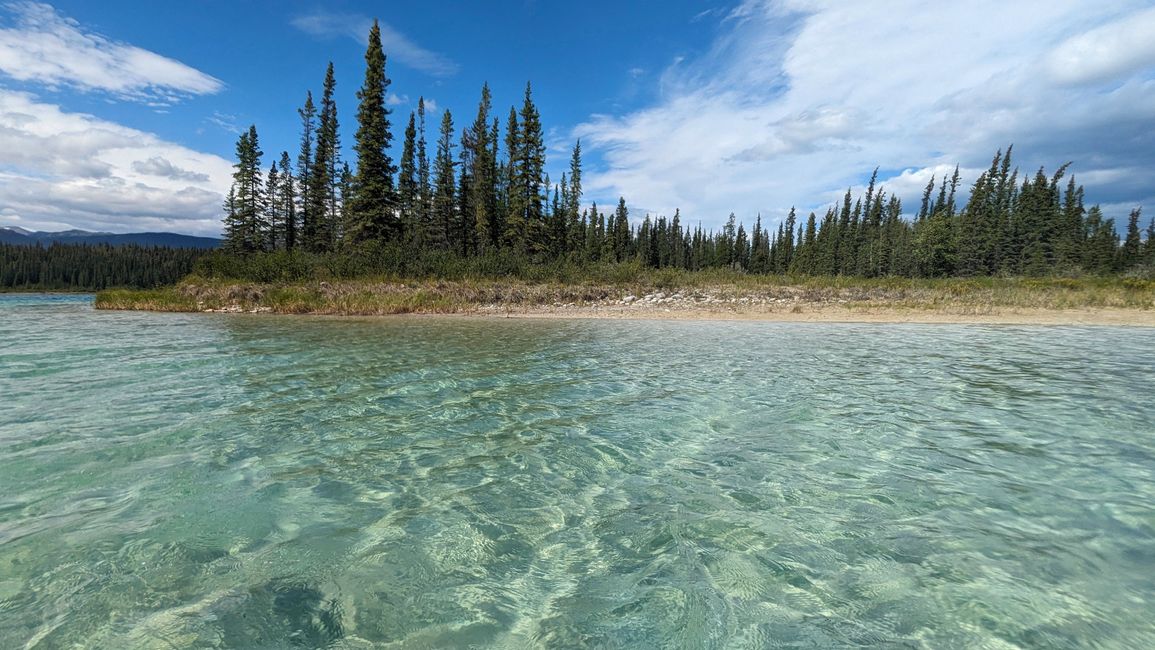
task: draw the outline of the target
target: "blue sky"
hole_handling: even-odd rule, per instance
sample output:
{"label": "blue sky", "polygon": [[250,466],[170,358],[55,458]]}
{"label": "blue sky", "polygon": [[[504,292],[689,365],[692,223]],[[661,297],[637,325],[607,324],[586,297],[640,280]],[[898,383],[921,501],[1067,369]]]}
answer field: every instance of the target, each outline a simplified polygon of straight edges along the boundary
{"label": "blue sky", "polygon": [[879,165],[884,183],[912,207],[927,180],[960,164],[968,186],[997,149],[1013,141],[1023,171],[1074,160],[1073,172],[1111,216],[1120,217],[1137,204],[1155,205],[1155,13],[1148,1],[971,2],[929,6],[920,0],[879,0],[868,3],[810,0],[444,3],[203,1],[187,3],[61,0],[49,3],[0,1],[0,224],[36,229],[157,230],[216,235],[238,130],[256,123],[268,164],[285,148],[295,157],[299,125],[296,113],[308,89],[318,93],[327,60],[335,63],[343,142],[352,145],[357,90],[363,74],[364,35],[373,16],[382,21],[396,137],[420,95],[453,112],[459,127],[472,119],[482,81],[490,82],[502,120],[530,79],[548,134],[551,170],[558,176],[578,136],[586,152],[586,196],[605,206],[624,194],[635,217],[681,209],[683,217],[714,228],[732,211],[748,222],[760,213],[772,225],[792,207],[820,210]]}

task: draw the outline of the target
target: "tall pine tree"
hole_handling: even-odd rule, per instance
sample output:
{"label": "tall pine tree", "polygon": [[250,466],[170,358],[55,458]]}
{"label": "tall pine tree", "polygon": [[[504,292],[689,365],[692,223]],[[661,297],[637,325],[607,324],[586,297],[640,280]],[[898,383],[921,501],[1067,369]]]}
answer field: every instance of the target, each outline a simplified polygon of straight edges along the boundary
{"label": "tall pine tree", "polygon": [[450,111],[446,109],[443,113],[434,166],[435,179],[434,183],[433,202],[434,225],[430,237],[430,243],[436,248],[449,249],[453,246],[453,232],[456,212],[454,159],[453,148],[453,123]]}
{"label": "tall pine tree", "polygon": [[382,241],[396,239],[400,232],[400,223],[396,214],[393,176],[396,171],[388,151],[392,141],[390,111],[385,105],[386,92],[390,83],[385,71],[386,59],[382,49],[379,25],[375,20],[370,30],[365,58],[366,68],[364,83],[357,94],[359,101],[357,117],[359,126],[355,136],[354,148],[357,155],[357,169],[352,188],[352,196],[348,206],[349,216],[349,236],[355,241]]}

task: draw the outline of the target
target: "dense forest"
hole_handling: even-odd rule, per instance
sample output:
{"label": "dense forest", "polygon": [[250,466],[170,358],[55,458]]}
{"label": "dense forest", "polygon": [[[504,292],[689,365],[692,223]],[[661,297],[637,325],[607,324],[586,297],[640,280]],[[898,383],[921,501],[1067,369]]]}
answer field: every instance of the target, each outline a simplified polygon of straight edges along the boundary
{"label": "dense forest", "polygon": [[209,251],[203,249],[159,247],[131,245],[84,244],[22,245],[0,244],[0,290],[97,291],[109,288],[152,288],[175,283],[192,271],[196,262]]}
{"label": "dense forest", "polygon": [[1083,187],[1067,174],[1069,163],[1049,174],[1043,169],[1022,176],[1012,163],[1012,148],[996,153],[989,169],[973,182],[966,204],[959,204],[960,173],[929,181],[916,214],[906,216],[901,200],[877,183],[877,171],[861,196],[848,190],[843,200],[820,215],[791,213],[777,228],[764,228],[759,217],[750,228],[731,217],[717,232],[689,225],[680,213],[632,221],[624,198],[607,214],[594,205],[583,207],[581,143],[575,143],[567,170],[556,184],[547,176],[542,121],[527,83],[521,108],[511,107],[502,132],[488,86],[483,86],[475,119],[458,133],[450,110],[443,110],[431,161],[427,150],[425,101],[408,115],[397,165],[390,154],[394,127],[385,99],[389,83],[377,24],[369,34],[354,137],[355,169],[342,160],[333,64],[327,67],[319,107],[309,91],[300,110],[301,140],[295,162],[286,150],[265,172],[255,125],[237,140],[234,182],[225,204],[225,250],[234,256],[281,250],[323,254],[378,251],[382,245],[399,247],[415,256],[435,252],[465,257],[512,254],[537,262],[635,262],[651,267],[702,268],[723,267],[754,273],[929,277],[955,276],[1150,273],[1155,263],[1155,219],[1141,232],[1140,209],[1132,210],[1122,238],[1097,205],[1086,206]]}

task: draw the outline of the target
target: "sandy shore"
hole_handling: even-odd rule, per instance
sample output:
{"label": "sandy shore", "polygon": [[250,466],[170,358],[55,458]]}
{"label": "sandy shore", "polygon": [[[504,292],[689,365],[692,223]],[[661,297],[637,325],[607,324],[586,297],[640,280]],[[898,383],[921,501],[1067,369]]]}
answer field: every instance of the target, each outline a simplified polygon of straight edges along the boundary
{"label": "sandy shore", "polygon": [[97,295],[98,309],[345,316],[420,315],[492,317],[596,319],[745,320],[789,322],[926,323],[959,324],[1092,325],[1155,327],[1155,294],[1145,286],[1133,288],[1122,285],[1106,287],[1064,286],[1023,287],[1009,282],[977,288],[961,283],[927,287],[817,287],[795,286],[744,287],[730,286],[638,291],[609,286],[439,282],[410,283],[354,281],[280,286],[255,284],[183,285],[154,292],[112,291]]}
{"label": "sandy shore", "polygon": [[997,309],[968,311],[944,309],[877,306],[849,308],[822,304],[799,304],[786,308],[776,309],[759,306],[729,308],[665,307],[646,305],[568,305],[531,308],[520,307],[484,306],[473,312],[458,314],[464,316],[558,319],[682,320],[766,321],[770,322],[833,323],[1001,324],[1006,325],[1090,325],[1155,327],[1155,311],[1122,309]]}

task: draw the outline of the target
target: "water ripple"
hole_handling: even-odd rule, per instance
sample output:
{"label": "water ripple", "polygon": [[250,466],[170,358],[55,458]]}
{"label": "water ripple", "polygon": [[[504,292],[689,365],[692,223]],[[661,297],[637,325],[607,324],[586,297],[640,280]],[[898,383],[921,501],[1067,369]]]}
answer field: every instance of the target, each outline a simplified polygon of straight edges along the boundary
{"label": "water ripple", "polygon": [[1155,332],[1140,329],[404,319],[311,319],[94,312],[84,297],[0,297],[0,647],[152,648],[591,647],[1155,647],[1155,415],[1149,399],[1155,380]]}

